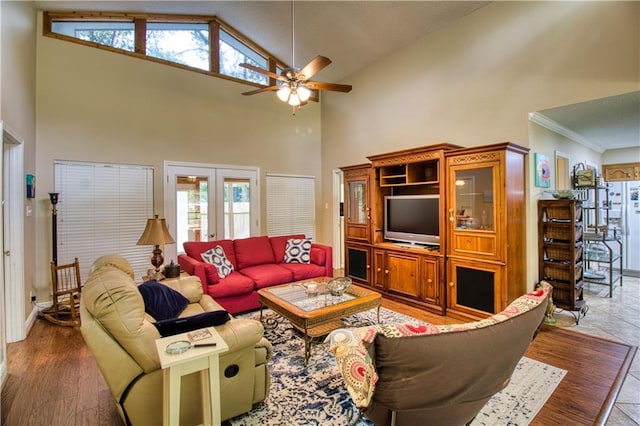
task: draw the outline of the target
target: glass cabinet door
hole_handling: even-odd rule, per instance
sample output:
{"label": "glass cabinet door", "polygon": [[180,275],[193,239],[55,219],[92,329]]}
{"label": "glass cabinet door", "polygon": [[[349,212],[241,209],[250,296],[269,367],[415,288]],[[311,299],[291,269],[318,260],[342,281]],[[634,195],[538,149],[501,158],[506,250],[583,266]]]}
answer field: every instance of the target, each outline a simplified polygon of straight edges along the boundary
{"label": "glass cabinet door", "polygon": [[349,198],[348,203],[348,212],[347,221],[351,223],[360,224],[366,224],[368,220],[367,207],[367,184],[366,180],[354,180],[348,182],[348,194]]}
{"label": "glass cabinet door", "polygon": [[459,170],[454,172],[454,183],[455,192],[453,201],[454,205],[453,207],[455,216],[455,228],[457,229],[493,231],[495,226],[494,203],[494,196],[493,167],[483,168]]}
{"label": "glass cabinet door", "polygon": [[449,177],[451,183],[449,191],[448,203],[449,225],[449,238],[447,246],[448,255],[472,256],[488,260],[501,260],[499,230],[502,229],[500,220],[506,221],[506,217],[501,216],[498,208],[501,197],[500,189],[496,184],[499,173],[499,166],[497,162],[484,162],[477,165],[463,165],[450,168]]}

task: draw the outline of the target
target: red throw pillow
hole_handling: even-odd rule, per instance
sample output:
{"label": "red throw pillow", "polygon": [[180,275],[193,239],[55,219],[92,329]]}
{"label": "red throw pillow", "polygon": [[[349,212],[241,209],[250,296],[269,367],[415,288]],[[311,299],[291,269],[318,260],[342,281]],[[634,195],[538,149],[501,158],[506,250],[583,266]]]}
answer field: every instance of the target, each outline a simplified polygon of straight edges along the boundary
{"label": "red throw pillow", "polygon": [[220,279],[217,270],[213,265],[206,263],[203,262],[205,275],[207,282],[208,285],[212,285],[218,283]]}
{"label": "red throw pillow", "polygon": [[312,246],[310,254],[311,258],[311,263],[321,266],[324,266],[326,262],[326,254],[325,250],[315,247]]}

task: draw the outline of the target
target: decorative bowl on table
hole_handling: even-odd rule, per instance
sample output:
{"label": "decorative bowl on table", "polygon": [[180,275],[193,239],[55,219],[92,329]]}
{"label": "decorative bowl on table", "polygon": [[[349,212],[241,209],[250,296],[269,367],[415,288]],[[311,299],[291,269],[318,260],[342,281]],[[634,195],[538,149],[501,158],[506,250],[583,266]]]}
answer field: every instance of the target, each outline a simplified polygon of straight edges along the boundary
{"label": "decorative bowl on table", "polygon": [[338,277],[329,281],[326,286],[328,292],[333,296],[339,296],[343,295],[352,283],[352,279],[348,277]]}

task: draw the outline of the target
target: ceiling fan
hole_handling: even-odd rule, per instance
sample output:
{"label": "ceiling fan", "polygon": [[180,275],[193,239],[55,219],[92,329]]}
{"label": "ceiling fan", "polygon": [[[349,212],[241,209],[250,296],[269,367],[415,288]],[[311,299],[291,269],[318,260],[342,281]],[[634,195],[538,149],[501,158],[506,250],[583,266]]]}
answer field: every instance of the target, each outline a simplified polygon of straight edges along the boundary
{"label": "ceiling fan", "polygon": [[291,5],[292,34],[291,35],[292,57],[292,67],[284,69],[280,75],[253,65],[248,63],[241,63],[240,66],[265,75],[276,80],[276,84],[271,86],[261,88],[242,93],[247,96],[270,91],[276,91],[279,99],[294,107],[299,107],[306,104],[311,95],[311,90],[327,90],[347,93],[351,91],[352,86],[348,85],[309,80],[332,62],[329,58],[319,55],[314,58],[306,65],[300,69],[295,68],[295,46],[294,42],[295,22],[295,10],[294,1],[292,0]]}

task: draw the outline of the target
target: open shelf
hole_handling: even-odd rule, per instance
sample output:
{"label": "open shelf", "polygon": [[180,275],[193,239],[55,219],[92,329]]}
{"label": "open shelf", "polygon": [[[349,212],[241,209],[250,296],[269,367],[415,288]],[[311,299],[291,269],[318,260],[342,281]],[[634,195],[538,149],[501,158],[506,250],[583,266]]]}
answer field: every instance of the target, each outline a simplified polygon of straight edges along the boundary
{"label": "open shelf", "polygon": [[416,185],[439,184],[439,179],[438,166],[439,162],[436,160],[431,161],[424,161],[413,163],[383,166],[379,167],[380,187],[407,185]]}

